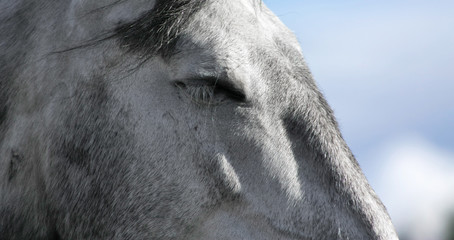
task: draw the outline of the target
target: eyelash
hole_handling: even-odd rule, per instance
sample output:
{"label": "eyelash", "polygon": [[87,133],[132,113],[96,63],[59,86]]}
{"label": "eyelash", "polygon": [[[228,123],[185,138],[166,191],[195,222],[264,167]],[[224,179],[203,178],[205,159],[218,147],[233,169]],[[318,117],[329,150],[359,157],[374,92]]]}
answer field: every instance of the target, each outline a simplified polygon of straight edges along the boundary
{"label": "eyelash", "polygon": [[238,90],[228,86],[223,86],[219,84],[215,85],[207,84],[196,84],[192,85],[186,84],[183,82],[179,81],[175,82],[175,86],[179,88],[186,95],[197,104],[213,105],[221,103],[228,98],[238,102],[245,102],[246,97],[243,93]]}
{"label": "eyelash", "polygon": [[182,82],[176,82],[175,85],[186,95],[197,104],[205,104],[212,105],[221,102],[222,100],[215,101],[215,86],[213,85],[188,85]]}

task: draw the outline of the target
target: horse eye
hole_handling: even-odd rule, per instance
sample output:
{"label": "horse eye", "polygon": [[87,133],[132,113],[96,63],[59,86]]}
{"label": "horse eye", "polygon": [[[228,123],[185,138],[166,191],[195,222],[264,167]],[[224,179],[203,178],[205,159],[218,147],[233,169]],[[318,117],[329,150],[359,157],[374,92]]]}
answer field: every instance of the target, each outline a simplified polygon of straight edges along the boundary
{"label": "horse eye", "polygon": [[242,90],[237,88],[233,84],[225,83],[216,79],[210,78],[201,78],[203,79],[191,80],[188,84],[182,81],[176,81],[174,84],[192,99],[197,103],[214,104],[218,104],[227,99],[229,99],[238,102],[246,102],[246,96]]}
{"label": "horse eye", "polygon": [[246,96],[244,92],[240,89],[231,84],[225,84],[220,82],[214,86],[214,90],[215,94],[224,94],[230,98],[231,99],[235,101],[241,102],[245,102],[246,98]]}

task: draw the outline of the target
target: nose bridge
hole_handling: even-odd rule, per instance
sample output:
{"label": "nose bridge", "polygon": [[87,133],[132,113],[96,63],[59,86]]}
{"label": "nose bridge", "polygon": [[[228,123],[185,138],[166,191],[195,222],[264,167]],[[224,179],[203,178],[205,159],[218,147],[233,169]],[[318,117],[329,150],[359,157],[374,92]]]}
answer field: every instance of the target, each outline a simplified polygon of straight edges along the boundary
{"label": "nose bridge", "polygon": [[[304,222],[314,227],[321,226],[335,238],[349,237],[353,238],[388,239],[396,239],[396,234],[386,210],[369,185],[352,153],[342,137],[332,111],[325,99],[318,89],[300,53],[292,53],[282,45],[279,50],[275,51],[258,50],[256,61],[260,62],[262,69],[262,79],[268,90],[265,99],[267,109],[271,109],[270,117],[279,122],[284,130],[283,134],[290,147],[291,157],[296,166],[297,181],[299,185],[299,199],[294,206],[293,214],[288,214],[282,217],[286,218],[291,215],[294,221]],[[308,227],[295,223],[286,226],[296,233],[303,229],[307,231]],[[301,214],[308,214],[308,216],[296,216]]]}
{"label": "nose bridge", "polygon": [[[327,219],[326,224],[332,224],[328,227],[333,230],[337,229],[343,236],[366,236],[371,239],[396,239],[394,229],[386,210],[369,185],[356,160],[342,137],[332,111],[328,104],[311,79],[306,79],[289,92],[289,97],[281,114],[288,138],[292,143],[292,150],[299,167],[300,176],[305,175],[303,181],[311,181],[313,188],[304,193],[313,197],[313,201],[308,203],[323,207],[326,211],[331,208],[332,214],[323,213]],[[320,201],[320,197],[327,197]],[[332,205],[325,207],[320,205]]]}
{"label": "nose bridge", "polygon": [[[283,227],[291,232],[299,235],[304,232],[312,232],[315,236],[328,235],[336,239],[342,238],[359,239],[396,239],[394,229],[385,209],[369,185],[350,150],[341,136],[338,126],[331,109],[317,87],[307,66],[298,50],[275,37],[272,48],[256,47],[251,51],[250,62],[260,69],[259,79],[257,84],[266,86],[258,90],[257,97],[259,105],[265,109],[267,117],[275,122],[271,127],[285,129],[280,133],[282,138],[290,146],[286,157],[278,160],[295,163],[296,180],[299,184],[299,196],[295,202],[288,201],[284,204],[292,211],[282,212],[276,212],[274,225],[283,231]],[[282,145],[282,141],[272,141],[273,137],[269,140],[270,144]]]}

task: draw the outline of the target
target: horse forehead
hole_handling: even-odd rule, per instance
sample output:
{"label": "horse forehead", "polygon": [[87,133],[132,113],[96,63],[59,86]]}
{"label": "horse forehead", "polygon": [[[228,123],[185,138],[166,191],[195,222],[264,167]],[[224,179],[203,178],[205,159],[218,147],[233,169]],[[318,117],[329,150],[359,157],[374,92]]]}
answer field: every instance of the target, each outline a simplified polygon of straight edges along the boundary
{"label": "horse forehead", "polygon": [[301,49],[297,40],[293,33],[262,3],[252,0],[236,0],[232,1],[215,1],[205,5],[203,9],[196,14],[192,23],[184,29],[181,40],[185,43],[190,44],[183,44],[182,52],[188,49],[190,53],[194,53],[190,46],[195,47],[200,51],[196,51],[196,62],[205,62],[209,59],[216,59],[228,65],[231,64],[236,68],[240,65],[254,65],[253,69],[263,68],[271,58],[275,61],[274,68],[280,66],[289,69],[293,64],[289,64],[289,60],[302,59]]}

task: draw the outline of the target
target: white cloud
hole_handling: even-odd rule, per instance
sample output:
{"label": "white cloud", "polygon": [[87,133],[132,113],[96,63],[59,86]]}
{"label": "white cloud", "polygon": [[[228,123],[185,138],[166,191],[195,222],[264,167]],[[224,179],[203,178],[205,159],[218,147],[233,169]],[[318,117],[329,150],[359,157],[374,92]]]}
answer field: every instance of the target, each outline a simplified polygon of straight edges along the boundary
{"label": "white cloud", "polygon": [[448,214],[454,213],[454,152],[441,149],[418,137],[406,137],[386,143],[374,158],[378,161],[382,162],[377,178],[372,180],[372,184],[384,203],[386,205],[396,227],[401,233],[405,232],[410,239],[415,240],[436,240],[443,239],[443,232],[445,231]]}

